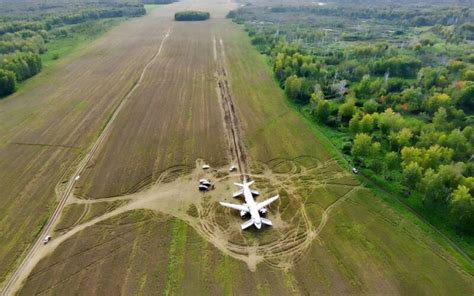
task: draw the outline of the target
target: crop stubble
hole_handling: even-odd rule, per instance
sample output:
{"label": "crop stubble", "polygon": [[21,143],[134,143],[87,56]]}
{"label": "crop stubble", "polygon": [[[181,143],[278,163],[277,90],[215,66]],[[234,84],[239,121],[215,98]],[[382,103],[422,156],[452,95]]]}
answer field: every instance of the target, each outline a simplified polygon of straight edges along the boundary
{"label": "crop stubble", "polygon": [[[151,57],[164,34],[165,26],[155,26],[165,20],[154,17],[147,17],[139,20],[133,20],[118,27],[83,51],[76,58],[65,60],[56,72],[46,77],[42,73],[35,79],[44,80],[27,91],[18,93],[0,102],[0,217],[0,241],[4,242],[0,249],[0,281],[14,267],[20,255],[33,239],[54,203],[56,185],[66,178],[93,140],[111,112],[136,81],[145,64]],[[137,30],[144,34],[136,34]]]}
{"label": "crop stubble", "polygon": [[147,182],[153,183],[164,170],[177,165],[194,166],[195,160],[199,158],[206,160],[213,166],[220,166],[227,162],[227,150],[217,95],[215,89],[215,62],[212,55],[212,44],[210,31],[213,21],[195,24],[177,23],[173,25],[168,39],[158,60],[152,64],[141,85],[133,95],[120,114],[105,145],[92,162],[79,182],[75,194],[91,198],[100,198],[121,195],[131,192],[138,182],[145,186]]}

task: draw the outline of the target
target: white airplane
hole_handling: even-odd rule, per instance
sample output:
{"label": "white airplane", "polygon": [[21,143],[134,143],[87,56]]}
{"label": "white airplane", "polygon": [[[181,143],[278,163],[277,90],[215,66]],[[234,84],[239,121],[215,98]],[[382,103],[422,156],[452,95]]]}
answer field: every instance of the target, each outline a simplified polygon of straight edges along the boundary
{"label": "white airplane", "polygon": [[242,188],[240,191],[234,193],[232,197],[238,197],[243,195],[245,199],[245,203],[241,205],[234,204],[222,202],[219,202],[222,206],[237,210],[239,210],[241,217],[245,217],[248,214],[250,214],[251,219],[241,225],[241,229],[245,229],[254,224],[257,229],[261,229],[262,223],[267,225],[272,226],[272,222],[268,219],[260,217],[267,212],[266,206],[267,206],[279,198],[279,194],[260,203],[256,203],[253,196],[259,195],[260,194],[256,191],[249,188],[255,181],[247,182],[245,178],[243,184],[237,183],[233,183]]}

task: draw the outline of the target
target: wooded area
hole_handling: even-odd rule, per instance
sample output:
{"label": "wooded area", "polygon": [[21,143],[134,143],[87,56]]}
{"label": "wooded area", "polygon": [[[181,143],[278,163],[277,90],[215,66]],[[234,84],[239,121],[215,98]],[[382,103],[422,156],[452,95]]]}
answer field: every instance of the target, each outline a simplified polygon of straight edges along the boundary
{"label": "wooded area", "polygon": [[229,17],[236,22],[244,25],[255,46],[270,58],[275,76],[291,101],[315,121],[334,129],[333,140],[352,162],[374,181],[407,198],[408,203],[432,221],[436,220],[467,235],[472,235],[474,230],[474,56],[473,42],[474,38],[473,9],[466,7],[409,6],[396,8],[326,5],[277,6],[266,9],[248,6],[230,13]]}
{"label": "wooded area", "polygon": [[[140,16],[145,14],[144,4],[108,2],[83,5],[69,5],[66,0],[65,4],[60,2],[55,5],[43,7],[37,7],[33,5],[28,9],[16,7],[29,4],[2,4],[0,16],[0,98],[16,91],[17,84],[41,72],[42,66],[40,55],[47,51],[47,43],[55,39],[68,37],[68,26],[105,18],[130,17]],[[30,10],[32,13],[24,13]]]}

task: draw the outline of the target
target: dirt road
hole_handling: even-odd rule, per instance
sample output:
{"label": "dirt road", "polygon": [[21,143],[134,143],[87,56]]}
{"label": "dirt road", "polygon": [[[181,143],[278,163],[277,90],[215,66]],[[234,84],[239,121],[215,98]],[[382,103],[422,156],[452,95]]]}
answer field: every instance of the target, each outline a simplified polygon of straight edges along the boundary
{"label": "dirt road", "polygon": [[247,152],[241,135],[240,126],[240,122],[237,115],[229,85],[229,81],[227,77],[225,48],[224,47],[223,41],[220,37],[218,46],[214,35],[213,41],[214,51],[214,56],[217,63],[217,70],[216,74],[218,87],[217,90],[221,105],[227,138],[229,143],[230,154],[232,162],[236,162],[242,180],[250,174]]}

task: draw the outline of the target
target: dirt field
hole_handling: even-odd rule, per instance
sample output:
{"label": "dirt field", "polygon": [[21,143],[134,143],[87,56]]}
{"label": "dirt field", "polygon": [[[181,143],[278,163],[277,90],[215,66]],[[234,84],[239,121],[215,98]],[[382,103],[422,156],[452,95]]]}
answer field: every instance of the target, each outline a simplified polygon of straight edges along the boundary
{"label": "dirt field", "polygon": [[165,33],[166,26],[160,25],[163,21],[157,18],[148,17],[129,21],[89,47],[78,56],[66,61],[58,70],[47,78],[43,77],[34,78],[41,82],[31,88],[0,101],[0,190],[1,194],[0,205],[0,241],[9,243],[2,243],[0,249],[0,281],[12,269],[20,255],[29,244],[52,209],[55,199],[55,188],[65,177],[77,163],[108,118],[112,111],[137,80],[144,66],[153,55]]}
{"label": "dirt field", "polygon": [[169,37],[158,60],[152,64],[145,76],[142,84],[132,96],[120,114],[105,145],[90,164],[78,183],[76,194],[89,198],[100,198],[121,195],[137,191],[157,181],[158,176],[166,169],[182,165],[192,167],[198,157],[204,159],[213,166],[221,166],[227,163],[227,144],[223,135],[223,127],[214,76],[216,68],[212,48],[212,37],[209,31],[214,22],[202,22],[191,25],[181,22],[172,23]]}
{"label": "dirt field", "polygon": [[[413,216],[381,199],[362,187],[331,158],[306,124],[287,104],[262,57],[257,54],[240,28],[222,18],[230,4],[217,0],[183,2],[158,8],[151,16],[138,20],[136,30],[148,24],[163,35],[169,33],[159,56],[151,62],[140,83],[116,118],[109,134],[79,180],[58,224],[52,241],[31,258],[31,269],[21,275],[20,280],[25,280],[20,295],[38,294],[61,295],[73,291],[86,295],[146,294],[211,295],[366,294],[439,294],[467,295],[473,292],[473,279]],[[240,202],[230,198],[241,173],[228,174],[228,165],[236,162],[245,167],[241,172],[253,178],[263,198],[279,192],[280,200],[271,206],[269,216],[275,227],[261,231],[240,231],[239,214],[218,206],[218,201]],[[205,23],[174,23],[171,19],[173,12],[186,8],[209,10],[215,18]],[[197,192],[196,182],[202,177],[211,178],[217,189],[204,194]],[[160,42],[157,37],[150,46],[150,59]],[[212,169],[206,172],[200,168],[205,161],[211,163]]]}

